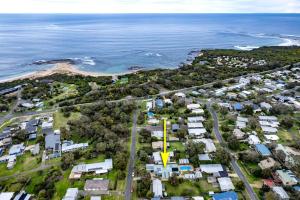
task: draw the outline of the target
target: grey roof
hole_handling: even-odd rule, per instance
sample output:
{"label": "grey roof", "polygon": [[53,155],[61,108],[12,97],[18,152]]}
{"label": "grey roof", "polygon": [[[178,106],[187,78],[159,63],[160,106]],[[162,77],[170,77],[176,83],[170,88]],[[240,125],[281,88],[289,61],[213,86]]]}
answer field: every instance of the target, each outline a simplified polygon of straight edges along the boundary
{"label": "grey roof", "polygon": [[45,141],[45,147],[46,149],[50,149],[57,150],[57,151],[61,149],[61,145],[60,145],[61,143],[60,138],[60,134],[51,133],[47,135],[46,134]]}
{"label": "grey roof", "polygon": [[84,185],[84,190],[90,190],[107,191],[109,188],[109,180],[105,179],[106,180],[86,180],[85,187]]}

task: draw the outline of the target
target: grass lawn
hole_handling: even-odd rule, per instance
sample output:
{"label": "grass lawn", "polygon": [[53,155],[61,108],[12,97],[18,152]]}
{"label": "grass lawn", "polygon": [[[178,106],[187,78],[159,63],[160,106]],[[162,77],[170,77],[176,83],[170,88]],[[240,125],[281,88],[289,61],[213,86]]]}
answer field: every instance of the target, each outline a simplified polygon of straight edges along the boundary
{"label": "grass lawn", "polygon": [[180,184],[177,186],[173,186],[169,183],[168,182],[164,182],[168,196],[187,196],[185,195],[193,196],[197,196],[201,194],[201,188],[193,182],[188,181],[184,181],[184,182]]}
{"label": "grass lawn", "polygon": [[6,176],[15,174],[32,169],[36,168],[39,166],[38,159],[39,156],[32,157],[31,153],[28,152],[18,157],[17,156],[17,160],[16,164],[13,169],[9,170],[8,168],[7,170],[7,163],[1,163],[0,166],[0,177],[2,176]]}
{"label": "grass lawn", "polygon": [[59,128],[64,127],[66,126],[68,121],[71,120],[75,120],[80,118],[81,114],[76,112],[77,113],[71,113],[71,116],[68,118],[64,117],[62,112],[56,112],[54,115],[54,129],[61,129]]}
{"label": "grass lawn", "polygon": [[184,152],[185,150],[185,146],[181,143],[183,142],[170,142],[170,148],[169,149],[173,151],[173,150],[177,150],[181,152]]}
{"label": "grass lawn", "polygon": [[[238,163],[241,168],[241,169],[245,175],[246,175],[247,179],[251,185],[260,185],[262,184],[262,180],[261,179],[256,177],[252,174],[250,172],[248,169],[253,168],[258,168],[258,165],[254,163],[253,164],[251,163],[244,164],[243,162],[239,161],[238,162]],[[247,167],[245,166],[246,164],[247,166]]]}

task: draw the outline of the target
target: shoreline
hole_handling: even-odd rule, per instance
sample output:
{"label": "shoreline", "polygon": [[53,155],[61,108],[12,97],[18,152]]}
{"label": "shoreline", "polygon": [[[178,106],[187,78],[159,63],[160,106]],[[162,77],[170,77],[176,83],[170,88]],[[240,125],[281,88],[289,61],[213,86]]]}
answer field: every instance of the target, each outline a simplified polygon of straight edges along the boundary
{"label": "shoreline", "polygon": [[47,77],[55,74],[74,75],[88,76],[97,77],[111,76],[111,77],[115,76],[119,76],[129,74],[135,73],[141,70],[134,70],[121,73],[112,74],[100,72],[90,72],[81,70],[76,67],[76,65],[73,65],[69,63],[61,62],[63,63],[58,63],[53,66],[52,68],[44,70],[38,71],[33,72],[18,76],[19,77],[13,77],[0,80],[0,83],[10,82],[18,80],[31,79],[31,80],[36,79]]}

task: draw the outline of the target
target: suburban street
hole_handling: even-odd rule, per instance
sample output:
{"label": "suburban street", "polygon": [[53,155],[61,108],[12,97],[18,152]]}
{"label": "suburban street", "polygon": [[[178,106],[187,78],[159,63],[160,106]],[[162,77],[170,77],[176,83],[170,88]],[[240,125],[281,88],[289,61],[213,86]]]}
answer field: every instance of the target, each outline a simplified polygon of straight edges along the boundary
{"label": "suburban street", "polygon": [[[231,156],[231,164],[235,172],[243,182],[247,191],[249,195],[251,200],[257,200],[259,199],[253,189],[245,176],[242,172],[234,157]],[[221,145],[222,142],[223,144],[223,139],[219,131],[219,125],[217,113],[215,111],[212,107],[211,104],[212,103],[211,101],[207,104],[208,108],[208,109],[211,114],[213,118],[213,129],[217,139]]]}
{"label": "suburban street", "polygon": [[133,177],[132,175],[134,171],[135,160],[136,144],[137,126],[137,119],[138,111],[135,111],[133,114],[133,123],[131,137],[130,157],[130,158],[128,166],[128,171],[126,183],[125,194],[125,200],[131,200],[131,193]]}

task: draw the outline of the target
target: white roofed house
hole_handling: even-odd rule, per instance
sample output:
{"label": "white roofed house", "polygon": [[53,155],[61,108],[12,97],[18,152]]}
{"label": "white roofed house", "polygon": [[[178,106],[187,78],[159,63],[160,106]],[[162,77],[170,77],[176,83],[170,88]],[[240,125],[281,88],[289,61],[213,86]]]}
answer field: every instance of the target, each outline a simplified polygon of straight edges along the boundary
{"label": "white roofed house", "polygon": [[152,182],[152,191],[154,195],[154,197],[163,197],[163,189],[162,182],[158,179],[154,179]]}
{"label": "white roofed house", "polygon": [[200,107],[200,104],[188,104],[187,107],[187,109],[191,110],[200,109],[201,105]]}
{"label": "white roofed house", "polygon": [[273,122],[277,122],[278,120],[278,118],[274,116],[259,116],[259,121],[264,121]]}
{"label": "white roofed house", "polygon": [[276,186],[272,188],[272,190],[280,200],[289,200],[290,198],[286,191],[285,191],[283,187]]}
{"label": "white roofed house", "polygon": [[15,155],[17,156],[22,155],[25,149],[24,143],[20,143],[22,144],[13,145],[9,150],[9,155]]}
{"label": "white roofed house", "polygon": [[235,188],[230,178],[228,177],[221,177],[217,179],[219,183],[221,191],[224,192],[232,190],[236,189]]}
{"label": "white roofed house", "polygon": [[261,143],[260,139],[255,135],[250,135],[248,138],[248,142],[250,145],[254,145],[259,144]]}
{"label": "white roofed house", "polygon": [[157,130],[156,131],[152,131],[151,133],[151,137],[156,137],[158,139],[162,139],[163,137],[163,131]]}
{"label": "white roofed house", "polygon": [[70,152],[73,151],[81,149],[86,149],[88,147],[88,143],[85,143],[73,144],[73,141],[64,141],[64,143],[62,145],[62,153]]}
{"label": "white roofed house", "polygon": [[[152,155],[154,162],[158,164],[162,163],[161,154],[161,152],[153,152]],[[171,158],[174,157],[174,152],[170,151],[172,152],[169,152],[169,156],[168,160],[170,161]]]}
{"label": "white roofed house", "polygon": [[66,193],[63,199],[61,200],[76,200],[79,192],[78,188],[68,188]]}
{"label": "white roofed house", "polygon": [[262,109],[266,109],[268,112],[272,107],[269,103],[263,102],[262,102],[261,101],[260,106]]}
{"label": "white roofed house", "polygon": [[70,174],[69,179],[80,179],[81,175],[85,173],[90,173],[103,174],[109,172],[112,168],[113,170],[113,163],[112,159],[107,159],[103,162],[88,164],[81,164],[74,166]]}
{"label": "white roofed house", "polygon": [[175,92],[174,96],[182,98],[186,98],[186,95],[184,93],[180,92],[176,93]]}
{"label": "white roofed house", "polygon": [[201,115],[204,114],[204,110],[202,109],[195,109],[191,111],[193,112],[192,113]]}
{"label": "white roofed house", "polygon": [[195,137],[199,138],[204,137],[204,134],[207,133],[206,129],[204,128],[194,128],[192,129],[188,129],[188,133],[191,137]]}
{"label": "white roofed house", "polygon": [[245,133],[239,129],[234,129],[233,134],[238,140],[240,140],[244,139],[245,135]]}
{"label": "white roofed house", "polygon": [[203,128],[204,127],[202,123],[203,122],[191,122],[193,123],[188,123],[187,125],[189,129],[196,128]]}
{"label": "white roofed house", "polygon": [[237,118],[236,125],[237,128],[240,129],[246,128],[248,122],[248,118],[246,118],[238,116]]}
{"label": "white roofed house", "polygon": [[261,126],[262,130],[264,134],[272,134],[270,135],[274,134],[277,134],[278,131],[277,128],[275,128],[267,126]]}
{"label": "white roofed house", "polygon": [[208,153],[216,152],[216,148],[212,139],[203,138],[201,139],[193,139],[192,141],[196,143],[204,143],[205,145],[205,152]]}
{"label": "white roofed house", "polygon": [[188,117],[188,121],[189,123],[196,122],[201,122],[205,121],[204,117],[202,116],[197,116],[195,117]]}

